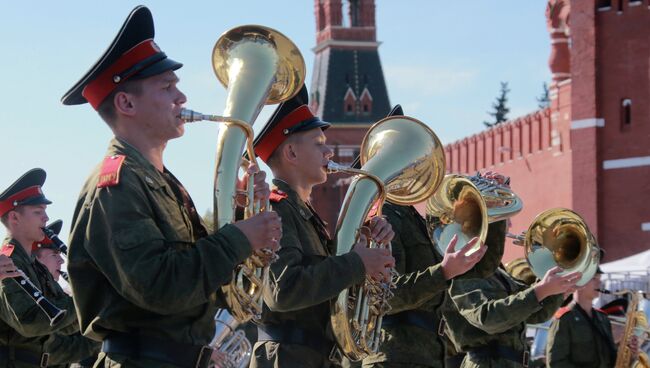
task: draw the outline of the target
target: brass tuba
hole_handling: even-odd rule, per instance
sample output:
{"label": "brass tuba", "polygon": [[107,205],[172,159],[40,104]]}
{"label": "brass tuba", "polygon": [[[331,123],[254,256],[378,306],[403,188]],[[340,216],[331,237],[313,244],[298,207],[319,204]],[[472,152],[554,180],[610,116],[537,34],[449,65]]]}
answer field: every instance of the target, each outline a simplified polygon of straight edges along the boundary
{"label": "brass tuba", "polygon": [[[252,346],[250,342],[246,337],[244,331],[236,329],[240,326],[239,321],[235,318],[225,309],[219,309],[214,317],[215,323],[215,334],[209,346],[223,353],[226,358],[226,362],[220,362],[222,368],[241,368],[248,367],[252,352]],[[214,365],[209,366],[214,368]]]}
{"label": "brass tuba", "polygon": [[[361,145],[360,160],[362,166],[360,170],[342,167],[332,163],[328,167],[331,171],[358,174],[352,181],[344,199],[338,220],[336,233],[337,255],[348,253],[354,243],[373,206],[377,206],[379,216],[384,199],[402,205],[407,205],[421,202],[430,196],[436,189],[444,174],[445,162],[443,147],[436,135],[423,123],[413,118],[404,116],[395,116],[383,119],[372,126],[366,134]],[[341,292],[331,307],[331,321],[334,334],[340,350],[350,360],[357,361],[377,351],[381,340],[381,327],[383,315],[391,309],[386,300],[392,295],[390,290],[391,284],[379,284],[367,278],[363,284],[354,286]],[[377,246],[374,242],[370,242],[369,247]]]}
{"label": "brass tuba", "polygon": [[540,213],[534,220],[524,235],[516,235],[508,234],[509,237],[519,240],[525,248],[525,254],[533,272],[541,280],[549,269],[558,266],[566,273],[577,271],[582,272],[582,278],[577,282],[577,286],[583,286],[594,277],[597,270],[600,258],[600,251],[593,235],[590,231],[583,218],[575,212],[564,208],[553,208]]}
{"label": "brass tuba", "polygon": [[[299,91],[305,80],[305,63],[300,52],[290,39],[274,29],[255,25],[246,25],[232,29],[223,34],[215,44],[212,55],[212,65],[217,78],[228,90],[226,105],[223,116],[205,115],[186,109],[181,110],[181,118],[188,122],[207,120],[225,123],[220,129],[217,140],[216,165],[214,179],[214,224],[216,229],[235,221],[237,174],[244,161],[242,154],[245,148],[249,158],[255,163],[252,125],[264,104],[275,104],[291,98]],[[234,317],[243,322],[260,315],[262,310],[262,290],[269,281],[268,265],[276,256],[271,252],[257,252],[236,268],[231,283],[223,287],[227,304]],[[253,177],[251,176],[247,189],[248,195],[245,218],[258,211],[271,209],[268,204],[258,204],[253,202]]]}

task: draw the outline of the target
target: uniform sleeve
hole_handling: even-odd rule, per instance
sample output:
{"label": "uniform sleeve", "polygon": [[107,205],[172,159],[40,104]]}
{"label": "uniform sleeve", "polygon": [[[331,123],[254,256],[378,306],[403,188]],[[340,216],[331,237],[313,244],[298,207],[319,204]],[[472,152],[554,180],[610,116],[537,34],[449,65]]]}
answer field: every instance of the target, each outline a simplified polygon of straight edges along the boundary
{"label": "uniform sleeve", "polygon": [[[53,326],[50,325],[50,321],[46,314],[36,303],[19,285],[16,279],[3,279],[0,285],[0,318],[24,337],[33,337],[46,335],[63,329],[70,330],[78,329],[75,308],[72,298],[64,294],[58,298],[48,298],[49,301],[61,310],[66,310],[65,315],[58,323]],[[24,269],[29,265],[17,264],[17,268]]]}
{"label": "uniform sleeve", "polygon": [[50,354],[49,365],[61,365],[79,362],[98,354],[101,347],[101,343],[87,338],[78,333],[70,335],[65,335],[56,333],[49,337],[44,344],[44,351]]}
{"label": "uniform sleeve", "polygon": [[572,363],[570,359],[570,348],[571,344],[570,327],[567,318],[554,319],[549,330],[546,348],[546,366],[556,368],[577,368],[578,366]]}
{"label": "uniform sleeve", "polygon": [[365,270],[361,258],[353,252],[338,256],[323,256],[315,262],[306,258],[315,256],[307,256],[302,252],[303,246],[299,238],[294,216],[288,204],[280,203],[273,208],[282,217],[282,231],[281,248],[278,253],[279,259],[271,265],[272,279],[272,286],[265,291],[264,299],[266,304],[272,311],[285,312],[302,309],[322,303],[335,297],[343,290],[364,280]]}
{"label": "uniform sleeve", "polygon": [[549,296],[540,302],[542,309],[532,314],[525,322],[533,324],[545,322],[552,318],[553,314],[560,308],[562,303],[564,299],[562,294]]}
{"label": "uniform sleeve", "polygon": [[[459,312],[471,325],[484,331],[489,334],[496,334],[504,332],[525,322],[529,316],[542,308],[532,288],[517,292],[504,298],[495,299],[490,296],[490,289],[495,288],[480,279],[453,279],[450,291],[451,298]],[[499,291],[494,290],[493,295]]]}
{"label": "uniform sleeve", "polygon": [[[123,169],[121,183],[116,186],[99,189],[90,205],[87,225],[82,229],[73,229],[73,234],[78,234],[83,240],[83,245],[97,266],[118,293],[127,300],[141,308],[163,315],[169,315],[206,303],[212,293],[231,279],[233,268],[251,254],[251,247],[245,235],[233,225],[226,225],[214,234],[205,237],[192,244],[183,239],[167,239],[157,225],[145,188],[133,172]],[[76,280],[71,272],[73,284],[84,280]],[[178,226],[187,226],[182,223]]]}
{"label": "uniform sleeve", "polygon": [[396,270],[399,275],[394,281],[396,287],[393,291],[394,295],[389,302],[391,309],[389,314],[393,314],[408,310],[416,309],[438,294],[447,290],[448,283],[443,274],[440,264],[432,265],[422,270],[418,270],[414,272],[406,273],[406,266],[405,243],[415,238],[410,234],[406,233],[407,226],[403,222],[409,219],[401,217],[395,213],[395,211],[385,206],[383,211],[396,234],[391,244],[394,257],[396,261]]}

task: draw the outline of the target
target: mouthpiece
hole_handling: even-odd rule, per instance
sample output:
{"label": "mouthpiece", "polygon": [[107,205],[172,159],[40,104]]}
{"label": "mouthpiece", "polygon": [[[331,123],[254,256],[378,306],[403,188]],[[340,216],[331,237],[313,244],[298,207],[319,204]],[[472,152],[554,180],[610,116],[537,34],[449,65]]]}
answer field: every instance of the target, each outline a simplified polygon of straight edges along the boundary
{"label": "mouthpiece", "polygon": [[188,109],[183,108],[180,112],[179,117],[186,122],[194,122],[199,121],[206,120],[205,115],[201,113]]}

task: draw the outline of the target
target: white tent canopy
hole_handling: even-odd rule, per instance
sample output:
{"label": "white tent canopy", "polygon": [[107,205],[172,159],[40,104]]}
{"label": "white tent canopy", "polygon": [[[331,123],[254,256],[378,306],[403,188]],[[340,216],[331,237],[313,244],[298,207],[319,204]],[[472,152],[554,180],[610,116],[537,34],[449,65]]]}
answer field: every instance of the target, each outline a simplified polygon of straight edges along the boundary
{"label": "white tent canopy", "polygon": [[650,250],[646,250],[646,251],[624,258],[614,261],[602,264],[601,263],[601,268],[604,272],[609,273],[643,272],[647,272],[650,268]]}

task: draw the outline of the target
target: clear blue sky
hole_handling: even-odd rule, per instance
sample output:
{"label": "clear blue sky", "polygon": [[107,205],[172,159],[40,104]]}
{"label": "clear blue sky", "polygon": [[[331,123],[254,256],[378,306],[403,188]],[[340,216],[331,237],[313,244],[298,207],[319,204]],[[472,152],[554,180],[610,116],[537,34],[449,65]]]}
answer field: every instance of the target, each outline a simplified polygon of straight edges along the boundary
{"label": "clear blue sky", "polygon": [[[376,0],[379,49],[391,103],[402,103],[406,113],[428,123],[444,142],[448,143],[481,130],[488,111],[498,92],[500,81],[509,81],[511,118],[536,110],[543,83],[551,80],[547,64],[550,46],[544,15],[546,1],[504,0],[500,1]],[[89,105],[71,107],[60,105],[60,98],[102,54],[132,8],[141,3],[130,1],[74,1],[37,2],[15,1],[0,4],[0,68],[3,72],[0,117],[3,160],[0,178],[0,191],[4,189],[28,169],[41,166],[49,173],[44,192],[54,202],[48,209],[50,218],[65,221],[62,239],[66,239],[75,203],[82,185],[90,171],[102,158],[112,134]],[[313,0],[279,0],[197,1],[188,0],[180,2],[162,1],[145,3],[153,12],[156,28],[156,41],[167,55],[186,65],[178,71],[181,89],[188,97],[187,107],[207,113],[222,113],[226,92],[211,73],[210,56],[215,40],[225,31],[240,24],[261,24],[276,28],[291,38],[302,51],[307,63],[309,87],[315,42],[315,28]],[[165,153],[165,163],[187,187],[202,214],[210,207],[217,126],[197,125],[187,127],[185,136],[170,143]],[[258,130],[274,108],[267,106],[254,126]]]}

